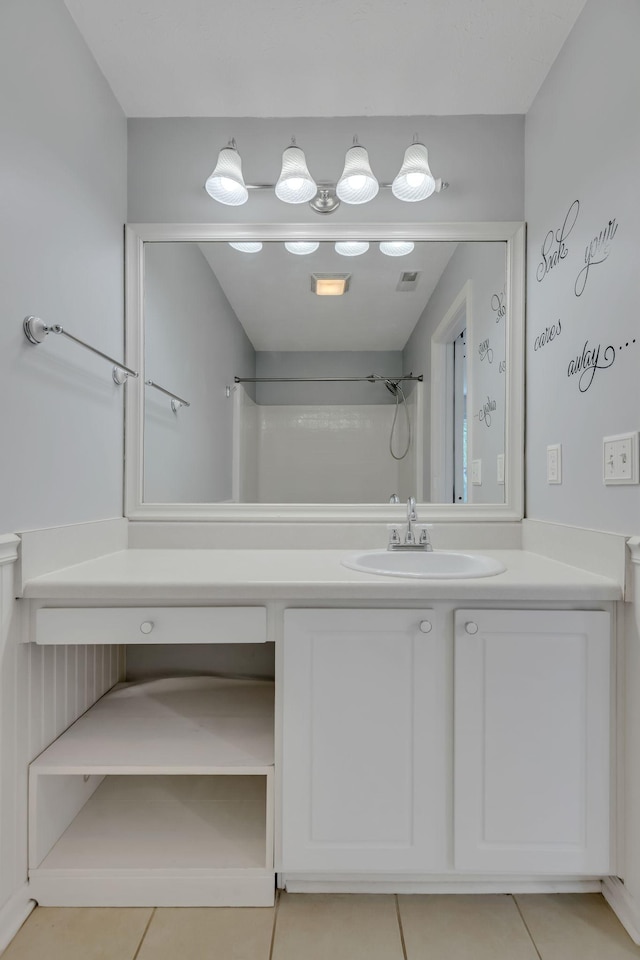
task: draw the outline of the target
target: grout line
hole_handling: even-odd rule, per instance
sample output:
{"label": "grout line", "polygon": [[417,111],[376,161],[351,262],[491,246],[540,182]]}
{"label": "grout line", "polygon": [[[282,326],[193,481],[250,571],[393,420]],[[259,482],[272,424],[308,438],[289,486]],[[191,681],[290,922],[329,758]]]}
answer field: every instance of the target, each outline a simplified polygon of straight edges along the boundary
{"label": "grout line", "polygon": [[281,890],[276,887],[276,893],[273,922],[271,938],[269,951],[268,960],[272,960],[275,941],[276,927],[278,913],[280,901]]}
{"label": "grout line", "polygon": [[405,940],[403,928],[400,911],[398,895],[394,894],[396,909],[396,913],[400,936],[402,953],[404,960],[408,960]]}
{"label": "grout line", "polygon": [[142,946],[145,939],[154,916],[157,909],[157,907],[154,907],[149,918],[144,930],[142,937],[139,943],[132,960],[136,960],[139,955]]}
{"label": "grout line", "polygon": [[515,895],[511,894],[512,898],[527,932],[533,945],[539,960],[543,960],[542,956],[535,942],[534,938],[530,929],[525,919],[519,904]]}

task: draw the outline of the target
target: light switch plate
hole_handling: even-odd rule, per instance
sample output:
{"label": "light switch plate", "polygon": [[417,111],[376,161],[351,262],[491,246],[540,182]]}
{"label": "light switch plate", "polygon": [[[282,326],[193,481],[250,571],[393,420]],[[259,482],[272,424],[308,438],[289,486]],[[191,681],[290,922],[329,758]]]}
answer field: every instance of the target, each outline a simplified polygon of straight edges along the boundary
{"label": "light switch plate", "polygon": [[603,481],[605,485],[615,485],[636,484],[640,483],[639,474],[639,456],[638,431],[603,438]]}
{"label": "light switch plate", "polygon": [[482,485],[482,459],[477,459],[472,461],[471,479],[472,485]]}
{"label": "light switch plate", "polygon": [[562,484],[562,449],[561,444],[547,445],[547,482],[550,484]]}
{"label": "light switch plate", "polygon": [[497,484],[504,484],[504,454],[497,454]]}

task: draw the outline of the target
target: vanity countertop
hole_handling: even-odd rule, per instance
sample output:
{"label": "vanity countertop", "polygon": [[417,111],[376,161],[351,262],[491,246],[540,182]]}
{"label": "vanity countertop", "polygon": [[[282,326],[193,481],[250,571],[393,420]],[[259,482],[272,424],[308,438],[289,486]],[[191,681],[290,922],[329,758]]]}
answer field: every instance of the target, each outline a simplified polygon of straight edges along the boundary
{"label": "vanity countertop", "polygon": [[330,549],[130,549],[109,554],[28,580],[24,588],[24,598],[53,600],[200,603],[288,601],[420,601],[446,599],[470,601],[613,601],[622,599],[622,587],[616,581],[521,549],[469,551],[500,559],[507,571],[499,575],[475,579],[408,579],[364,573],[344,567],[339,561],[353,551]]}

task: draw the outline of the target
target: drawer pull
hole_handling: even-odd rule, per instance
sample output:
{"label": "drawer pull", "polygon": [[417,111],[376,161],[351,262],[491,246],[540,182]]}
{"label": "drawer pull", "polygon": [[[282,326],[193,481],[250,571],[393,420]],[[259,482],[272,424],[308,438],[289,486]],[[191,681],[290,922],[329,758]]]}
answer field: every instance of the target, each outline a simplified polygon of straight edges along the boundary
{"label": "drawer pull", "polygon": [[432,630],[432,625],[431,621],[427,620],[422,620],[419,625],[420,631],[426,634],[430,633]]}
{"label": "drawer pull", "polygon": [[143,621],[140,626],[140,631],[144,634],[150,634],[154,627],[154,623],[150,621]]}
{"label": "drawer pull", "polygon": [[465,623],[465,630],[468,634],[473,635],[477,633],[479,628],[478,629],[478,624],[472,621],[470,621]]}

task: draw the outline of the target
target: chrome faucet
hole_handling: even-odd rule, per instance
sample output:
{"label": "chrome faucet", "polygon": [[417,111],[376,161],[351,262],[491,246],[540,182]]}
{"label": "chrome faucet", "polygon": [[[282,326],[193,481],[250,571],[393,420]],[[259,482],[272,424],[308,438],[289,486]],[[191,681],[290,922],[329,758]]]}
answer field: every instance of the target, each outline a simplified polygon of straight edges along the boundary
{"label": "chrome faucet", "polygon": [[407,528],[405,538],[405,545],[411,546],[416,544],[413,528],[413,524],[417,521],[416,504],[415,497],[412,496],[408,498],[407,505]]}
{"label": "chrome faucet", "polygon": [[407,521],[403,539],[401,535],[402,525],[391,526],[387,550],[420,550],[429,551],[433,550],[428,530],[426,525],[419,525],[419,534],[417,540],[414,526],[418,521],[415,497],[411,496],[407,502]]}

